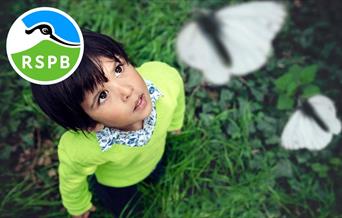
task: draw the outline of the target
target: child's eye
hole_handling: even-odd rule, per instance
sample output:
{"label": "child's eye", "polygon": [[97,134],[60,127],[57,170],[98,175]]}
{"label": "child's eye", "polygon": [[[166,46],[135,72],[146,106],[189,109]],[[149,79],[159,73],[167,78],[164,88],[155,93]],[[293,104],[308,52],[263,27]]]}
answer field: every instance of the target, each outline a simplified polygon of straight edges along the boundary
{"label": "child's eye", "polygon": [[123,66],[124,65],[120,64],[119,65],[115,67],[114,74],[115,72],[115,77],[118,77],[123,71]]}
{"label": "child's eye", "polygon": [[103,103],[106,99],[108,96],[108,91],[102,91],[99,95],[98,99],[98,103],[99,105]]}

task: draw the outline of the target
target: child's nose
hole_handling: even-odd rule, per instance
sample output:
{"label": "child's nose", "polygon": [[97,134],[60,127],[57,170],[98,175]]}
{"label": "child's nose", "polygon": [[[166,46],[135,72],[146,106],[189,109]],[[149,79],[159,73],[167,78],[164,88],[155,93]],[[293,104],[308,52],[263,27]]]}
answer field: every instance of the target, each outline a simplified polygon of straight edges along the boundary
{"label": "child's nose", "polygon": [[124,86],[120,86],[120,93],[121,97],[124,102],[128,100],[132,95],[134,89],[133,86],[127,85],[122,85]]}

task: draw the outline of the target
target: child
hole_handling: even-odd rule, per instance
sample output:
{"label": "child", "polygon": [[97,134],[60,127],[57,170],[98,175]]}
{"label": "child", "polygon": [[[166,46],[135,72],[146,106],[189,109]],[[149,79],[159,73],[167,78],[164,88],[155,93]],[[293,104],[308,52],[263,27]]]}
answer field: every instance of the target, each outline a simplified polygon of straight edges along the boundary
{"label": "child", "polygon": [[147,62],[137,69],[132,65],[121,45],[107,36],[85,30],[83,34],[84,42],[84,55],[78,68],[70,77],[63,81],[52,85],[38,85],[32,84],[32,92],[35,100],[46,114],[53,120],[68,130],[61,138],[58,146],[59,168],[59,186],[63,204],[69,213],[75,217],[88,217],[90,211],[94,210],[91,200],[92,196],[88,189],[87,176],[95,174],[96,182],[95,191],[104,205],[117,217],[129,201],[134,201],[137,194],[136,184],[148,177],[154,170],[164,154],[167,131],[179,131],[183,124],[185,101],[183,82],[178,72],[173,68],[161,62]]}

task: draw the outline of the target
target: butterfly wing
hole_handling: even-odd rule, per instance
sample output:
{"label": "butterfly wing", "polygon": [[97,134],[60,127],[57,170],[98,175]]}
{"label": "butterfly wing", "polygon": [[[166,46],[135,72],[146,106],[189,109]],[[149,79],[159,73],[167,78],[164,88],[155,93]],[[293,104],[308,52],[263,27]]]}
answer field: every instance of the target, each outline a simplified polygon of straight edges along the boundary
{"label": "butterfly wing", "polygon": [[230,7],[226,7],[216,12],[214,15],[220,26],[221,33],[220,38],[232,61],[231,66],[226,66],[221,59],[219,54],[208,38],[202,32],[197,22],[190,22],[184,26],[178,35],[176,42],[176,49],[180,58],[188,65],[203,72],[206,79],[210,82],[217,84],[223,84],[228,81],[232,73],[236,75],[243,75],[255,70],[263,66],[272,50],[271,42],[283,24],[286,12],[282,4],[271,2],[253,2]]}
{"label": "butterfly wing", "polygon": [[272,41],[282,26],[284,22],[286,15],[285,7],[281,4],[273,2],[253,2],[224,8],[216,12],[215,15],[221,26],[221,38],[232,59],[232,64],[229,71],[236,75],[243,75],[249,73],[258,69],[264,65],[272,51]]}
{"label": "butterfly wing", "polygon": [[[309,128],[306,128],[307,139],[309,140],[309,144],[306,144],[305,147],[306,148],[310,150],[320,150],[326,147],[331,141],[333,137],[332,133],[324,131],[314,120],[309,118],[310,117],[305,117],[305,118],[310,126],[307,127]],[[310,125],[309,123],[310,121]]]}
{"label": "butterfly wing", "polygon": [[322,149],[328,145],[331,141],[334,134],[339,134],[341,131],[341,124],[340,120],[336,117],[336,109],[332,100],[325,96],[321,95],[316,95],[309,98],[308,101],[312,106],[316,113],[322,120],[325,123],[329,130],[327,131],[323,130],[316,122],[313,118],[306,116],[302,111],[298,110],[292,115],[289,121],[286,125],[282,134],[281,140],[282,142],[282,146],[288,149],[293,149],[306,148],[312,150],[318,150]]}
{"label": "butterfly wing", "polygon": [[337,117],[336,113],[337,115],[336,109],[332,100],[325,96],[321,95],[317,95],[313,96],[308,99],[309,102],[313,107],[316,112],[329,129],[330,132],[334,134],[339,134],[341,131],[341,122]]}
{"label": "butterfly wing", "polygon": [[205,78],[210,82],[217,84],[223,84],[227,82],[230,78],[227,67],[224,66],[220,59],[219,55],[215,49],[205,35],[201,32],[200,28],[196,22],[190,22],[185,25],[178,35],[176,42],[176,47],[177,53],[181,60],[185,62],[188,65],[203,72]]}
{"label": "butterfly wing", "polygon": [[281,144],[284,148],[289,149],[298,149],[303,148],[303,139],[301,136],[301,135],[297,129],[298,126],[302,125],[302,119],[301,115],[299,111],[296,111],[290,118],[290,119],[287,124],[286,124],[281,136]]}
{"label": "butterfly wing", "polygon": [[291,117],[284,129],[281,138],[281,144],[284,148],[292,150],[306,148],[310,150],[318,150],[323,148],[327,146],[332,139],[332,135],[330,132],[326,132],[320,128],[318,124],[312,119],[303,114],[300,110],[297,110]]}

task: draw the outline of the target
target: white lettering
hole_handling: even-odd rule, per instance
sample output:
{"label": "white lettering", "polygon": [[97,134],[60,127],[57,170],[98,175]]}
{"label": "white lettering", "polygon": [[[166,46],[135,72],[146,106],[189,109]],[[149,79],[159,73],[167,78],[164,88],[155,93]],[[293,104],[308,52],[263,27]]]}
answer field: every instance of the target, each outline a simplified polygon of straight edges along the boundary
{"label": "white lettering", "polygon": [[64,69],[69,68],[70,65],[69,61],[69,57],[67,56],[60,56],[60,68]]}
{"label": "white lettering", "polygon": [[57,58],[54,56],[48,56],[48,69],[51,69],[51,66],[57,63]]}
{"label": "white lettering", "polygon": [[44,63],[43,60],[44,56],[40,55],[36,57],[36,63],[35,67],[39,69],[42,69],[44,67]]}
{"label": "white lettering", "polygon": [[50,55],[46,57],[42,55],[39,55],[33,58],[27,55],[23,55],[22,58],[22,67],[23,69],[27,68],[32,69],[33,67],[37,69],[42,69],[47,66],[48,69],[50,69],[54,66],[58,66],[59,64],[60,69],[66,69],[70,67],[70,60],[69,56],[63,55],[57,57],[52,55]]}
{"label": "white lettering", "polygon": [[26,55],[23,55],[22,58],[22,68],[25,69],[26,64],[31,70],[32,68],[31,64],[30,66],[31,58],[31,57]]}

